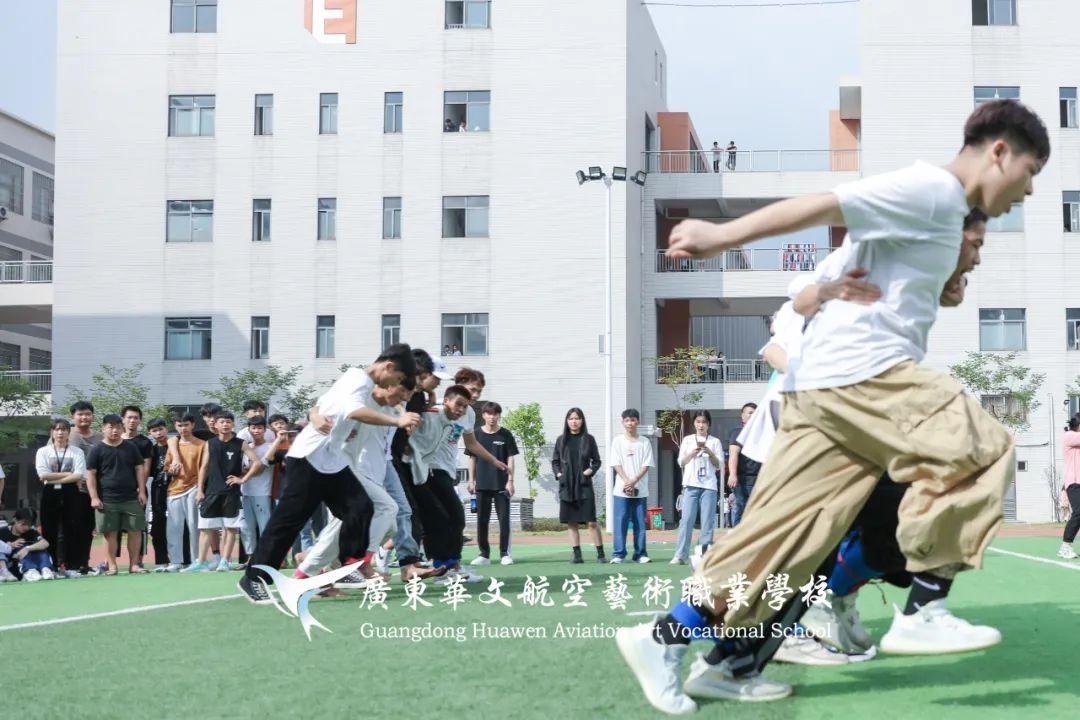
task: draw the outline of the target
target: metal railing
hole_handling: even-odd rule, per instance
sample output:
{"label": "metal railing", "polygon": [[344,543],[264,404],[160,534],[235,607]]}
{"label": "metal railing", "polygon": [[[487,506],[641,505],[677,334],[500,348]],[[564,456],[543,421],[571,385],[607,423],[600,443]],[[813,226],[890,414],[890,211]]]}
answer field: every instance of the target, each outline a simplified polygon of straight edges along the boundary
{"label": "metal railing", "polygon": [[682,151],[645,151],[643,160],[646,171],[652,173],[713,173],[770,172],[860,171],[860,150],[744,150],[715,152],[710,149]]}
{"label": "metal railing", "polygon": [[41,393],[50,393],[52,382],[52,370],[44,371],[0,371],[0,378],[21,380],[27,383],[33,388],[34,392]]}
{"label": "metal railing", "polygon": [[663,249],[656,250],[655,270],[660,273],[701,272],[773,271],[794,272],[812,271],[832,252],[832,248],[798,249],[777,248],[773,249],[739,249],[726,251],[712,258],[701,260],[673,259],[666,256]]}
{"label": "metal railing", "polygon": [[698,378],[696,384],[767,382],[773,370],[765,360],[741,360],[715,359],[695,364],[692,369],[686,362],[665,362],[656,364],[656,382],[661,383],[668,377],[677,373],[681,374],[693,369]]}
{"label": "metal railing", "polygon": [[0,283],[51,283],[53,275],[53,261],[6,261],[0,263]]}

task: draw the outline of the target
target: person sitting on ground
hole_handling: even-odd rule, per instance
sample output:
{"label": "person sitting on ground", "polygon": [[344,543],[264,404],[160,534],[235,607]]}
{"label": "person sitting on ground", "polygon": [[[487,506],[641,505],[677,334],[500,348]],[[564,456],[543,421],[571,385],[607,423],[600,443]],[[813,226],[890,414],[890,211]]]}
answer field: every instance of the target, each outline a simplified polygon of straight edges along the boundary
{"label": "person sitting on ground", "polygon": [[[13,567],[17,567],[23,581],[31,582],[54,579],[53,562],[48,550],[49,544],[38,532],[34,526],[35,514],[31,508],[20,508],[15,512],[13,524],[0,530],[0,542],[10,547],[10,561]],[[5,548],[0,547],[0,553]],[[10,570],[4,569],[10,575]]]}

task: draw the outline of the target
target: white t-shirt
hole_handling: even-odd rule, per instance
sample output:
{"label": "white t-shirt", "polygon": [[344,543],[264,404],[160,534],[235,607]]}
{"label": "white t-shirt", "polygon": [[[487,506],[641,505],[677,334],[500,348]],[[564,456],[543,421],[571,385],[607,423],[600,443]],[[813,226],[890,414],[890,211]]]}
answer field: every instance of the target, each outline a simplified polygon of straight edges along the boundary
{"label": "white t-shirt", "polygon": [[[386,465],[387,447],[391,437],[385,426],[361,424],[355,436],[346,442],[345,453],[349,458],[352,469],[357,476],[381,485],[386,473]],[[376,404],[371,398],[366,406],[389,417],[396,415],[396,409]]]}
{"label": "white t-shirt", "polygon": [[[246,444],[250,446],[262,464],[262,470],[240,486],[242,496],[262,496],[267,497],[271,495],[272,469],[268,464],[266,458],[272,443],[268,440],[257,446],[255,446],[248,440]],[[249,465],[245,458],[244,466]]]}
{"label": "white t-shirt", "polygon": [[[236,435],[249,444],[253,444],[253,439],[249,427],[245,426]],[[266,443],[273,443],[276,438],[276,433],[267,425],[264,436]]]}
{"label": "white t-shirt", "polygon": [[[610,449],[608,465],[612,468],[620,464],[628,477],[633,478],[645,467],[656,467],[651,442],[645,437],[639,436],[633,439],[627,437],[625,433],[613,438]],[[635,498],[647,498],[649,487],[647,472],[636,485],[638,492]],[[628,497],[623,488],[624,482],[617,474],[614,479],[614,488],[612,494],[617,497]]]}
{"label": "white t-shirt", "polygon": [[458,444],[464,434],[473,434],[475,429],[475,412],[470,406],[458,421],[448,419],[441,404],[433,407],[431,412],[424,415],[424,422],[432,422],[439,442],[430,461],[433,468],[445,471],[453,477],[457,474],[458,450]]}
{"label": "white t-shirt", "polygon": [[[86,471],[85,455],[81,449],[70,444],[65,448],[57,450],[51,441],[48,444],[38,449],[35,458],[35,469],[40,477],[46,474],[62,472],[75,473],[85,477]],[[0,467],[0,479],[4,479],[4,473]]]}
{"label": "white t-shirt", "polygon": [[[684,487],[697,487],[717,491],[717,485],[716,472],[721,468],[714,464],[707,454],[703,453],[694,458],[683,467],[683,478],[682,483]],[[691,434],[684,437],[680,445],[679,454],[679,459],[697,449],[697,435]],[[723,463],[723,448],[720,440],[714,436],[710,435],[706,439],[705,446]]]}
{"label": "white t-shirt", "polygon": [[870,271],[865,280],[882,288],[883,298],[869,306],[836,299],[825,304],[804,332],[801,356],[789,366],[784,391],[842,387],[867,380],[906,360],[920,361],[925,357],[928,334],[936,318],[941,290],[957,265],[961,245],[963,221],[969,210],[962,185],[954,175],[944,169],[920,161],[910,168],[842,185],[835,189],[853,247],[844,272],[856,266]]}
{"label": "white t-shirt", "polygon": [[345,440],[360,424],[347,416],[366,405],[375,386],[368,374],[357,368],[350,368],[317,402],[319,413],[333,420],[333,427],[328,435],[320,433],[310,423],[301,431],[290,447],[287,458],[306,458],[316,471],[326,474],[335,474],[349,465],[348,458],[343,451]]}

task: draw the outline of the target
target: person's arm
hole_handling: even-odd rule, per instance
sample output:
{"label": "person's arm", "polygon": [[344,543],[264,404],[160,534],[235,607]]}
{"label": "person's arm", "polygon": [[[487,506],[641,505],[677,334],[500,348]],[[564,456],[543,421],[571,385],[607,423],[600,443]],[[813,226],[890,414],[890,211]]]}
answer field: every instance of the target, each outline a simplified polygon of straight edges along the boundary
{"label": "person's arm", "polygon": [[361,407],[347,415],[351,419],[366,424],[386,427],[393,426],[405,429],[415,428],[420,422],[420,417],[417,413],[407,412],[395,416],[386,414],[367,407]]}
{"label": "person's arm", "polygon": [[249,460],[249,466],[246,473],[242,477],[230,476],[226,480],[226,485],[242,485],[263,470],[263,465],[251,445],[245,442],[242,446],[244,455]]}
{"label": "person's arm", "polygon": [[838,226],[846,224],[837,195],[830,192],[779,201],[735,220],[721,224],[700,220],[685,220],[675,227],[670,236],[667,257],[675,259],[702,259],[711,257],[765,237],[788,234],[812,227],[827,225]]}
{"label": "person's arm", "polygon": [[551,460],[551,467],[554,475],[557,480],[561,479],[562,475],[561,452],[561,437],[556,441]]}
{"label": "person's arm", "polygon": [[182,471],[182,467],[179,450],[179,436],[170,436],[167,440],[166,468],[172,474],[177,474]]}
{"label": "person's arm", "polygon": [[206,446],[204,446],[199,468],[198,475],[196,498],[197,502],[201,502],[205,497],[205,486],[208,470],[210,454]]}
{"label": "person's arm", "polygon": [[699,453],[698,447],[693,443],[687,443],[685,437],[682,444],[686,448],[681,450],[678,460],[680,467],[684,467],[696,457]]}
{"label": "person's arm", "polygon": [[762,357],[770,366],[783,373],[786,373],[788,368],[788,357],[786,351],[779,345],[775,343],[769,343],[762,352]]}
{"label": "person's arm", "polygon": [[1074,432],[1070,431],[1063,434],[1063,447],[1080,447],[1080,432]]}
{"label": "person's arm", "polygon": [[[723,463],[721,457],[709,447],[710,439],[707,438],[706,443],[703,449],[709,458],[710,462],[713,466],[715,470],[720,470]],[[719,446],[719,440],[712,438],[717,446],[717,450],[722,450]]]}
{"label": "person's arm", "polygon": [[469,494],[475,494],[476,487],[475,480],[476,457],[470,453],[467,471],[468,475],[467,488]]}
{"label": "person's arm", "polygon": [[609,464],[615,471],[617,477],[622,480],[624,486],[632,481],[624,470],[618,457],[619,454],[617,449],[619,444],[617,439],[612,441],[609,460]]}
{"label": "person's arm", "polygon": [[94,468],[88,468],[86,476],[86,480],[87,490],[90,497],[91,505],[94,509],[101,509],[103,504],[98,494],[98,485],[97,470]]}
{"label": "person's arm", "polygon": [[597,444],[594,437],[588,435],[589,447],[588,466],[582,474],[586,477],[593,477],[597,471],[601,469],[602,465]]}
{"label": "person's arm", "polygon": [[463,433],[463,439],[465,447],[472,455],[492,464],[502,472],[507,472],[508,466],[496,458],[477,440],[474,433],[470,432]]}
{"label": "person's arm", "polygon": [[514,486],[515,462],[515,455],[509,455],[507,463],[507,480],[506,491],[509,497],[513,497],[515,489]]}
{"label": "person's arm", "polygon": [[729,446],[728,473],[729,471],[728,484],[729,487],[734,488],[738,482],[738,461],[740,453],[740,446],[732,441]]}
{"label": "person's arm", "polygon": [[[141,505],[145,506],[148,501],[146,489],[150,466],[150,460],[145,460],[136,465],[137,496]],[[142,456],[134,446],[131,447],[134,451],[134,456],[142,460]]]}
{"label": "person's arm", "polygon": [[861,279],[869,275],[869,270],[862,268],[855,268],[846,272],[841,278],[831,281],[810,284],[803,288],[794,298],[794,309],[801,315],[808,318],[814,316],[827,301],[837,299],[868,305],[881,299],[882,293],[879,287]]}
{"label": "person's arm", "polygon": [[[44,484],[68,482],[73,482],[66,479],[71,473],[59,472],[52,472],[48,466],[47,455],[47,447],[43,447],[37,451],[35,459],[35,469],[39,477],[39,480]],[[2,493],[4,479],[0,476],[0,496]]]}

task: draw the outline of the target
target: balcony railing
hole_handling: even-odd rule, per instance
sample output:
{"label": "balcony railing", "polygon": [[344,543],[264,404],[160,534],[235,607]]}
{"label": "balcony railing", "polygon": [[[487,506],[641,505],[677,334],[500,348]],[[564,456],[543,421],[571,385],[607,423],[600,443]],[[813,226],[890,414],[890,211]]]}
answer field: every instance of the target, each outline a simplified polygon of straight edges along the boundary
{"label": "balcony railing", "polygon": [[774,271],[793,272],[812,271],[832,252],[831,248],[782,247],[773,249],[739,249],[726,251],[712,258],[701,260],[675,259],[667,257],[662,249],[656,250],[656,273],[703,272]]}
{"label": "balcony railing", "polygon": [[645,169],[651,173],[713,173],[859,171],[860,167],[860,150],[741,150],[733,151],[691,150],[687,151],[648,151],[643,153]]}
{"label": "balcony railing", "polygon": [[0,378],[21,380],[28,383],[36,393],[50,393],[52,381],[52,370],[46,370],[44,371],[0,371]]}
{"label": "balcony railing", "polygon": [[[773,370],[765,360],[740,360],[718,359],[697,364],[692,368],[699,377],[697,384],[767,382]],[[656,363],[656,382],[661,383],[668,377],[676,373],[683,373],[691,369],[686,362]]]}
{"label": "balcony railing", "polygon": [[52,283],[53,261],[6,261],[0,263],[0,283]]}

